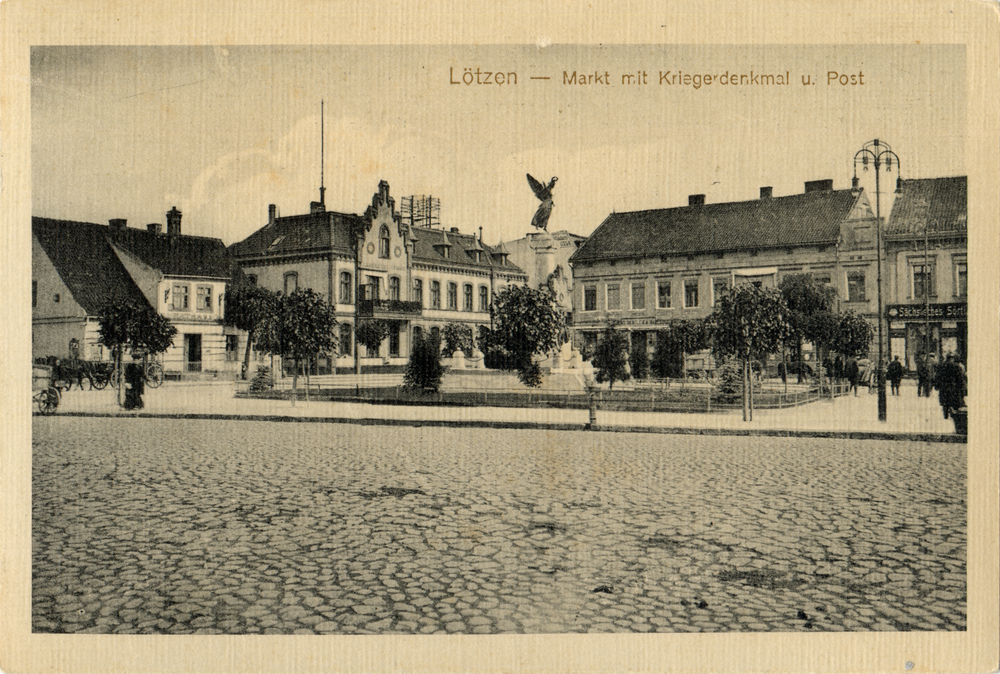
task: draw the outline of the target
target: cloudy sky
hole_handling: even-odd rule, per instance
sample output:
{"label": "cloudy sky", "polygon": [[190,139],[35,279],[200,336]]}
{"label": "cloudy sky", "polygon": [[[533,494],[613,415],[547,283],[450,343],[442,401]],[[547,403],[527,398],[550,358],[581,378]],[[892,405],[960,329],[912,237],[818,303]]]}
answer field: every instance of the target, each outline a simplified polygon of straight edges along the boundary
{"label": "cloudy sky", "polygon": [[[32,52],[32,214],[100,223],[126,217],[132,227],[164,220],[172,205],[184,211],[184,233],[218,237],[230,245],[266,223],[268,203],[277,203],[282,215],[302,214],[318,196],[320,173],[320,101],[325,100],[325,178],[327,208],[362,213],[382,179],[389,181],[393,196],[428,194],[440,198],[442,223],[471,233],[481,227],[488,244],[524,236],[538,203],[525,180],[526,172],[545,180],[558,175],[549,229],[588,234],[611,212],[684,205],[689,194],[704,193],[711,202],[757,198],[760,186],[773,185],[775,197],[800,192],[804,181],[832,178],[836,187],[849,187],[854,153],[873,137],[887,141],[902,159],[904,179],[964,174],[965,54],[963,46],[788,47],[535,45],[460,47],[394,46],[352,47],[33,47]],[[458,84],[467,70],[516,74],[517,83]],[[711,84],[660,81],[665,72],[714,76]],[[566,84],[564,73],[608,75],[591,84]],[[719,75],[758,75],[753,83],[723,84]],[[787,75],[789,84],[762,84],[759,75]],[[832,83],[830,72],[856,77]],[[874,190],[871,173],[862,184]]]}

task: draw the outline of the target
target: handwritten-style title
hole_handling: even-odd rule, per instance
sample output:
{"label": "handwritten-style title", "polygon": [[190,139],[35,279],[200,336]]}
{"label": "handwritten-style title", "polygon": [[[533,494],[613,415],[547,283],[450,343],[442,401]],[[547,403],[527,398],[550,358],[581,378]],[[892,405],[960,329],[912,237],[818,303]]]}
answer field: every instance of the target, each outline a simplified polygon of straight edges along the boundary
{"label": "handwritten-style title", "polygon": [[[506,86],[517,85],[521,82],[547,82],[576,87],[644,86],[648,85],[691,88],[741,86],[790,86],[794,82],[790,71],[762,72],[751,70],[744,72],[727,71],[708,73],[662,70],[653,73],[642,70],[612,73],[608,71],[562,71],[561,77],[541,74],[519,75],[518,71],[499,71],[487,70],[480,67],[463,67],[458,73],[453,65],[449,70],[449,85],[477,86],[482,85]],[[829,70],[824,74],[798,74],[797,80],[804,86],[816,85],[824,81],[827,86],[862,86],[866,85],[864,71],[844,72]]]}

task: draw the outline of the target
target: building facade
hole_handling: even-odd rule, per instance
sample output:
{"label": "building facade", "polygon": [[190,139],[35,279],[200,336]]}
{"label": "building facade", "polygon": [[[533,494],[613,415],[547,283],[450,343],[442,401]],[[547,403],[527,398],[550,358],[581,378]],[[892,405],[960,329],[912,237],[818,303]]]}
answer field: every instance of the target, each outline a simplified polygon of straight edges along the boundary
{"label": "building facade", "polygon": [[601,331],[612,322],[632,332],[633,342],[644,341],[651,348],[655,332],[680,319],[703,319],[711,313],[718,295],[736,283],[745,282],[776,288],[786,274],[808,274],[836,289],[838,311],[852,310],[874,322],[877,316],[875,217],[864,189],[833,189],[833,180],[808,181],[802,194],[774,197],[770,187],[761,187],[759,200],[706,204],[703,195],[692,195],[687,206],[610,214],[571,258],[574,281],[574,338],[582,349],[595,343]]}
{"label": "building facade", "polygon": [[[322,199],[312,203],[309,214],[278,218],[276,206],[269,206],[269,224],[229,249],[251,281],[272,290],[288,293],[297,288],[310,288],[334,303],[338,325],[338,354],[319,358],[319,373],[330,373],[335,367],[354,368],[356,348],[361,365],[405,365],[416,334],[438,332],[449,323],[466,324],[476,333],[480,327],[489,327],[492,295],[509,285],[526,283],[527,275],[509,261],[505,249],[486,246],[477,236],[460,233],[457,228],[420,227],[403,222],[387,183],[382,181],[363,215],[327,211]],[[385,321],[390,331],[378,349],[357,348],[354,326],[366,319]]]}
{"label": "building facade", "polygon": [[963,361],[967,358],[968,343],[967,312],[968,283],[967,242],[967,177],[962,176],[902,181],[900,194],[896,197],[885,233],[887,272],[886,316],[888,321],[890,359],[897,355],[909,370],[915,370],[917,359],[928,353],[934,354],[939,361],[948,354],[953,354]]}
{"label": "building facade", "polygon": [[32,357],[68,357],[70,340],[79,345],[79,356],[85,360],[107,360],[111,355],[98,341],[98,318],[109,303],[117,299],[148,306],[171,321],[178,331],[173,345],[159,357],[167,374],[236,372],[238,335],[223,325],[225,288],[238,270],[220,239],[181,235],[181,212],[175,208],[167,213],[167,233],[158,222],[147,225],[145,229],[129,228],[125,219],[113,219],[106,225],[34,217],[32,223]]}

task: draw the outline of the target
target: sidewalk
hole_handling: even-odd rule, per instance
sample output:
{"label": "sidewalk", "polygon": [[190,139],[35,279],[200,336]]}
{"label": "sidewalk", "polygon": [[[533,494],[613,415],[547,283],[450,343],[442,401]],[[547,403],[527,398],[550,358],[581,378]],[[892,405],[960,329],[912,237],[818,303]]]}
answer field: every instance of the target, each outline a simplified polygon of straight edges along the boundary
{"label": "sidewalk", "polygon": [[[309,421],[333,423],[394,424],[448,426],[488,426],[500,428],[543,428],[557,430],[581,430],[590,422],[587,409],[418,406],[321,401],[258,400],[234,398],[235,386],[232,382],[188,384],[169,382],[157,389],[146,388],[144,409],[136,413],[119,408],[113,388],[101,391],[75,390],[64,393],[56,415],[235,418],[252,420]],[[915,385],[903,385],[900,396],[887,395],[887,422],[877,420],[877,397],[862,389],[858,396],[846,396],[791,408],[754,411],[753,421],[743,422],[741,410],[712,413],[655,413],[598,411],[595,431],[616,431],[720,434],[799,435],[949,441],[956,441],[953,421],[944,419],[936,397],[917,397]]]}

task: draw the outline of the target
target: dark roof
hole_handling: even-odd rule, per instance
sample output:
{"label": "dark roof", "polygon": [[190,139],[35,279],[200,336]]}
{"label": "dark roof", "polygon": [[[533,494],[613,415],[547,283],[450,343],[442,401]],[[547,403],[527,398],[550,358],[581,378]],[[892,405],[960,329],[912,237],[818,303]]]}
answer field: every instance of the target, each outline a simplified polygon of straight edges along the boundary
{"label": "dark roof", "polygon": [[[519,267],[509,262],[501,266],[499,265],[501,254],[507,252],[500,247],[494,248],[483,244],[473,235],[433,228],[412,227],[411,231],[416,238],[413,257],[414,262],[446,264],[450,266],[470,268],[490,269],[492,267],[516,273],[525,273]],[[446,239],[450,246],[449,258],[443,256],[443,245]],[[482,261],[477,263],[475,252],[480,245],[483,252]]]}
{"label": "dark roof", "polygon": [[967,176],[950,177],[906,180],[902,181],[902,193],[896,197],[886,229],[886,235],[904,237],[918,234],[923,236],[925,223],[929,223],[929,234],[965,233],[967,229]]}
{"label": "dark roof", "polygon": [[591,260],[688,254],[807,245],[827,245],[836,243],[840,234],[840,225],[849,216],[860,194],[847,189],[812,191],[807,193],[739,202],[720,203],[610,214],[570,258],[572,262]]}
{"label": "dark roof", "polygon": [[276,218],[273,225],[265,226],[255,232],[245,239],[232,245],[229,251],[238,258],[259,257],[274,257],[312,252],[320,250],[327,251],[333,249],[346,254],[351,252],[350,238],[352,229],[364,222],[360,216],[329,211],[324,212]]}
{"label": "dark roof", "polygon": [[61,278],[77,301],[88,315],[98,315],[112,298],[121,298],[141,305],[150,306],[108,242],[108,227],[94,224],[32,217],[32,231]]}
{"label": "dark roof", "polygon": [[167,275],[201,277],[232,278],[234,262],[221,239],[186,235],[174,236],[153,233],[143,229],[129,228],[119,231],[113,231],[107,227],[103,227],[105,234],[114,245],[130,253],[149,266],[158,270]]}

